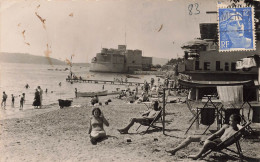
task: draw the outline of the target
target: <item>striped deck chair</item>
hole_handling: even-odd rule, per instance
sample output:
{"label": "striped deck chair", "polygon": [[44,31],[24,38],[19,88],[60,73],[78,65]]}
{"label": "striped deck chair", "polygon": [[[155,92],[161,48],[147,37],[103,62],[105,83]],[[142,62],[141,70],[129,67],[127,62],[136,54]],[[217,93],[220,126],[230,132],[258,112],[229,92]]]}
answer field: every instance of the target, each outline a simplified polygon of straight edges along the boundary
{"label": "striped deck chair", "polygon": [[[248,126],[252,123],[250,122],[249,122],[233,135],[226,140],[217,145],[217,147],[213,148],[204,154],[201,158],[203,158],[207,156],[209,154],[214,151],[215,152],[219,152],[228,156],[231,156],[237,158],[241,161],[243,160],[243,156],[241,147],[239,141],[241,138],[243,134],[243,133]],[[236,144],[237,151],[233,150],[229,148],[228,147],[234,144],[235,144]],[[222,151],[224,150],[224,149],[229,151],[233,153],[234,153],[234,155],[228,154]]]}

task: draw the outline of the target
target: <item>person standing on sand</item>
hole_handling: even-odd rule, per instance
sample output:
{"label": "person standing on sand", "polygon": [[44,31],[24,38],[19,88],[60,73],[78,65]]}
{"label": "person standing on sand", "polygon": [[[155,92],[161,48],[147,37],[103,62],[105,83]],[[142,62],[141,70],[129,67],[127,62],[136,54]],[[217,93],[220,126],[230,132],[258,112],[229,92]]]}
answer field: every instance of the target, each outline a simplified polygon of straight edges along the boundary
{"label": "person standing on sand", "polygon": [[15,98],[13,94],[11,94],[12,107],[14,107]]}
{"label": "person standing on sand", "polygon": [[35,90],[35,95],[33,105],[35,108],[39,108],[37,107],[41,106],[40,95],[40,93],[38,89]]}
{"label": "person standing on sand", "polygon": [[20,110],[24,109],[23,108],[23,107],[25,100],[25,95],[24,92],[21,96],[20,101]]}
{"label": "person standing on sand", "polygon": [[77,88],[75,88],[75,96],[77,99]]}
{"label": "person standing on sand", "polygon": [[5,92],[6,91],[3,91],[2,102],[1,103],[1,107],[4,109],[6,109],[6,104],[7,96]]}
{"label": "person standing on sand", "polygon": [[[216,146],[230,137],[235,134],[238,130],[242,128],[242,126],[238,124],[241,122],[241,118],[240,116],[236,114],[232,114],[230,117],[229,125],[223,125],[223,126],[220,130],[208,137],[204,143],[202,148],[199,153],[198,153],[195,155],[190,155],[189,158],[191,158],[195,160],[198,159],[205,153],[212,148],[216,147]],[[175,155],[175,153],[181,149],[186,147],[192,142],[200,142],[202,137],[203,136],[197,136],[191,137],[191,136],[187,138],[181,143],[181,144],[172,150],[166,151],[167,152],[173,155]]]}
{"label": "person standing on sand", "polygon": [[102,139],[106,137],[106,133],[103,126],[105,124],[107,126],[109,126],[109,124],[108,122],[99,108],[94,108],[92,111],[92,117],[90,119],[90,123],[89,132],[88,132],[90,135],[90,140],[92,144],[96,144],[97,142],[97,140]]}
{"label": "person standing on sand", "polygon": [[153,87],[154,83],[154,78],[151,78],[151,87]]}
{"label": "person standing on sand", "polygon": [[40,86],[38,86],[38,90],[40,95],[40,109],[42,106],[42,97],[43,91]]}

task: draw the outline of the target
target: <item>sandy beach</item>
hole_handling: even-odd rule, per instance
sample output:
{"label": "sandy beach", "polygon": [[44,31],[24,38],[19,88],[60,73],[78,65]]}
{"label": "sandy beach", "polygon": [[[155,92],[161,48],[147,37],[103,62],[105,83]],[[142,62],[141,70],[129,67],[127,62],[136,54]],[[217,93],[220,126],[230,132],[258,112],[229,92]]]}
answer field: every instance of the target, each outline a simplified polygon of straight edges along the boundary
{"label": "sandy beach", "polygon": [[[187,156],[198,152],[201,147],[200,143],[193,143],[187,148],[180,151],[174,156],[168,155],[165,150],[178,145],[187,135],[183,135],[190,124],[189,120],[191,119],[192,115],[187,108],[186,104],[176,103],[168,103],[166,107],[166,135],[163,135],[162,131],[155,130],[151,128],[146,135],[139,134],[147,128],[143,126],[136,132],[136,128],[140,125],[136,124],[129,130],[129,134],[121,134],[116,130],[123,127],[129,122],[130,118],[140,115],[140,112],[144,112],[148,108],[143,104],[129,104],[122,100],[117,99],[111,96],[100,97],[100,101],[104,103],[108,99],[113,100],[107,105],[99,106],[110,124],[110,126],[105,128],[108,138],[94,145],[90,144],[88,130],[92,107],[89,103],[90,98],[80,98],[74,99],[72,106],[60,110],[58,104],[47,106],[40,110],[34,110],[29,113],[21,112],[22,115],[18,115],[7,118],[0,121],[1,128],[0,137],[0,161],[192,161]],[[246,161],[260,161],[259,148],[260,139],[241,139],[241,145]],[[236,159],[217,153],[212,153],[201,161],[236,161]],[[206,127],[202,125],[198,131],[194,125],[188,134],[202,133]],[[216,130],[216,124],[213,124],[210,130]],[[253,127],[260,127],[252,123]],[[206,136],[211,133],[207,130]],[[131,142],[126,141],[131,138]],[[161,123],[156,124],[161,125]]]}

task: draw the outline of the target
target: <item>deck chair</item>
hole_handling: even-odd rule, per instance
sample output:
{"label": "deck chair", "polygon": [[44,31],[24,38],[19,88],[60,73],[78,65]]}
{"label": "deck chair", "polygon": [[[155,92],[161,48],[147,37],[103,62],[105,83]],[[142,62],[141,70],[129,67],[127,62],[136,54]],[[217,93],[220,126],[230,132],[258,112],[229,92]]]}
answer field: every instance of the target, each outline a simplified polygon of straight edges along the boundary
{"label": "deck chair", "polygon": [[160,118],[162,122],[162,112],[163,108],[162,108],[158,111],[160,111],[157,115],[153,120],[148,120],[150,119],[145,120],[141,123],[140,124],[138,128],[137,127],[136,131],[142,126],[148,126],[146,130],[143,134],[146,134],[150,127],[151,129],[151,127],[157,129],[161,129],[163,128],[155,125],[153,124],[158,121]]}
{"label": "deck chair", "polygon": [[[223,106],[221,109],[221,111],[225,113],[225,115],[223,119],[223,123],[226,124],[227,124],[229,120],[229,116],[232,114],[239,114],[241,117],[243,123],[245,123],[247,122],[244,115],[244,110],[243,106],[247,103],[250,107],[251,109],[251,106],[248,100],[249,95],[247,95],[247,97],[245,101],[243,95],[244,95],[243,90],[243,86],[241,85],[239,86],[217,86],[217,90],[221,101],[223,105]],[[251,127],[249,125],[250,130],[253,131]],[[241,111],[241,115],[240,113]],[[250,112],[250,109],[249,110]]]}
{"label": "deck chair", "polygon": [[[248,126],[252,123],[250,122],[245,125],[238,131],[233,135],[224,141],[217,145],[217,147],[213,148],[204,154],[201,158],[203,158],[207,156],[209,154],[214,151],[215,152],[219,152],[228,156],[231,156],[236,158],[242,161],[243,160],[243,156],[241,147],[239,141],[243,135],[243,133]],[[236,144],[237,151],[233,150],[229,148],[228,147],[234,144]],[[225,149],[235,154],[233,156],[222,151]]]}

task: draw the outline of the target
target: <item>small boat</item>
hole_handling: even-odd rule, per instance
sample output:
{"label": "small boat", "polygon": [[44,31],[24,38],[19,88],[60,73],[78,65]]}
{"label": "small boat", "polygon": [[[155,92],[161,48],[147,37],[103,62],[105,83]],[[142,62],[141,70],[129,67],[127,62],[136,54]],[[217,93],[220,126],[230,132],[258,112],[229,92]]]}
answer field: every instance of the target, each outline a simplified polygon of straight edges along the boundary
{"label": "small boat", "polygon": [[106,96],[108,93],[108,91],[106,90],[102,91],[90,92],[77,92],[77,96],[80,97],[94,97],[95,95],[100,96]]}
{"label": "small boat", "polygon": [[127,78],[133,78],[140,79],[140,77],[131,75],[126,75]]}
{"label": "small boat", "polygon": [[121,93],[121,91],[111,91],[113,92],[108,92],[107,95],[116,95]]}

